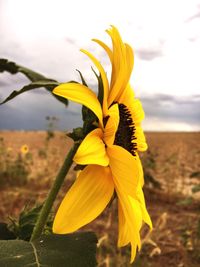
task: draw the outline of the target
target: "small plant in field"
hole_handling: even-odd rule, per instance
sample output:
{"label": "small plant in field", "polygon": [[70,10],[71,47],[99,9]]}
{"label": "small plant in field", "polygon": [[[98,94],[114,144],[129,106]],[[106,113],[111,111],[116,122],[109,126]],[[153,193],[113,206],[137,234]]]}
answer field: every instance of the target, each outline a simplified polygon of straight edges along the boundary
{"label": "small plant in field", "polygon": [[146,154],[142,159],[143,164],[144,172],[145,185],[153,188],[160,189],[161,189],[161,185],[159,181],[154,177],[153,172],[155,170],[156,166],[156,162],[154,154],[152,153],[150,149],[149,149]]}
{"label": "small plant in field", "polygon": [[8,160],[7,159],[5,166],[4,164],[4,169],[1,170],[0,176],[0,180],[2,185],[16,186],[20,186],[26,184],[29,172],[25,162],[19,153],[17,157],[14,161]]}
{"label": "small plant in field", "polygon": [[38,151],[38,155],[41,159],[42,158],[46,159],[47,157],[47,153],[46,149],[39,149]]}
{"label": "small plant in field", "polygon": [[49,141],[53,138],[54,138],[55,134],[54,133],[56,126],[57,128],[57,123],[59,119],[54,116],[46,116],[47,126],[47,132],[46,139],[47,145]]}
{"label": "small plant in field", "polygon": [[27,183],[28,176],[29,174],[29,170],[27,162],[27,157],[29,154],[27,145],[20,148],[20,152],[18,153],[16,158],[13,159],[10,152],[12,152],[12,147],[6,148],[3,139],[1,139],[0,148],[0,160],[1,158],[0,165],[0,185],[3,186],[19,186],[23,185]]}

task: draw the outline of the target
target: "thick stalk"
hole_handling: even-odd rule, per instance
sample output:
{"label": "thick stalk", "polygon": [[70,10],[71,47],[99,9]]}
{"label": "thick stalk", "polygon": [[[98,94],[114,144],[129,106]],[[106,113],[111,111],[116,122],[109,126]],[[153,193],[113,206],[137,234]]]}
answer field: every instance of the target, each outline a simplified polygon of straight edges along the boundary
{"label": "thick stalk", "polygon": [[42,233],[52,207],[58,193],[69,170],[73,162],[73,158],[76,152],[79,145],[79,143],[75,141],[74,145],[69,152],[53,184],[52,188],[51,188],[42,208],[32,234],[30,241],[32,241],[37,238],[39,238]]}

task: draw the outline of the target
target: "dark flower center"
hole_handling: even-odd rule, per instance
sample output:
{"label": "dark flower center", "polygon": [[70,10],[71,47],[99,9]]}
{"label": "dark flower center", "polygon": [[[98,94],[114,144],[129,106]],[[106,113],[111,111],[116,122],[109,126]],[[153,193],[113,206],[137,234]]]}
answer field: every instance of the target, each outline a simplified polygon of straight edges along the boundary
{"label": "dark flower center", "polygon": [[120,117],[118,129],[115,136],[114,145],[117,145],[122,147],[128,151],[134,156],[136,156],[137,144],[137,143],[133,141],[136,140],[135,133],[136,128],[135,127],[131,114],[127,107],[123,104],[120,104],[118,105],[119,109],[119,115]]}

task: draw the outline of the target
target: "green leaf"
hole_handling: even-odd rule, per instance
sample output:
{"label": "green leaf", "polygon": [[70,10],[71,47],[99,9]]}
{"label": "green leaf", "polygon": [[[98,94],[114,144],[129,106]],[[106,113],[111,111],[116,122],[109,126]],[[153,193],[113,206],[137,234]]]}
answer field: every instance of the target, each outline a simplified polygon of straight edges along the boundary
{"label": "green leaf", "polygon": [[12,74],[23,73],[27,78],[33,82],[40,80],[45,80],[56,81],[45,77],[45,76],[40,74],[25,67],[18,65],[14,62],[10,61],[6,59],[1,58],[0,61],[0,72],[2,72],[6,71]]}
{"label": "green leaf", "polygon": [[[42,208],[43,204],[39,205],[37,205],[32,208],[31,208],[27,205],[21,212],[19,215],[19,219],[17,220],[13,218],[10,217],[10,222],[7,227],[14,234],[17,240],[18,239],[28,241],[30,240],[31,236],[37,220],[40,212]],[[45,227],[44,232],[49,234],[52,233],[52,226],[53,220],[52,216],[49,216]],[[1,238],[0,234],[0,239],[3,239],[5,238]]]}
{"label": "green leaf", "polygon": [[48,90],[52,91],[54,87],[58,85],[58,83],[57,82],[53,82],[42,80],[41,81],[33,82],[25,86],[21,89],[18,91],[14,91],[2,102],[0,104],[3,104],[14,98],[19,95],[25,92],[35,89],[39,88],[44,87],[48,88]]}
{"label": "green leaf", "polygon": [[[0,59],[0,72],[2,72],[6,71],[12,74],[22,73],[23,74],[33,83],[31,83],[25,86],[20,90],[18,91],[14,91],[1,103],[0,104],[6,103],[8,101],[12,99],[20,94],[33,89],[44,87],[50,92],[52,93],[53,90],[55,86],[59,85],[59,84],[56,80],[45,77],[45,76],[25,67],[16,64],[15,62],[9,61],[6,59]],[[61,102],[66,105],[68,105],[68,100],[62,97],[52,94],[55,98]]]}
{"label": "green leaf", "polygon": [[6,240],[15,239],[16,237],[13,232],[9,230],[8,225],[6,223],[0,222],[0,240]]}
{"label": "green leaf", "polygon": [[30,266],[37,267],[66,267],[64,266],[73,267],[91,267],[96,266],[96,247],[97,239],[94,233],[90,232],[83,232],[81,233],[77,233],[65,235],[56,235],[58,234],[44,236],[32,242],[27,242],[22,240],[18,240],[0,241],[0,267],[26,267]]}

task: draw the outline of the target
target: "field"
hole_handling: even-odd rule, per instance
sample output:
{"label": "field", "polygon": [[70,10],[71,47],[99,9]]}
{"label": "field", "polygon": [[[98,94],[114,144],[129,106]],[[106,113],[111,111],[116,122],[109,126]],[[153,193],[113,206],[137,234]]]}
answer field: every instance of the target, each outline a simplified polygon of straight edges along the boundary
{"label": "field", "polygon": [[[153,221],[154,228],[151,233],[144,227],[142,231],[142,249],[133,265],[129,265],[129,247],[117,249],[117,212],[116,199],[95,221],[84,227],[84,229],[95,231],[99,239],[97,255],[99,267],[124,267],[128,266],[141,267],[200,267],[200,192],[195,192],[200,182],[200,133],[146,133],[149,146],[149,150],[141,155],[143,163],[146,183],[144,190],[148,209]],[[8,216],[16,218],[25,205],[33,206],[36,202],[41,203],[45,198],[54,178],[73,142],[64,133],[56,132],[50,134],[44,131],[29,132],[17,131],[1,131],[0,136],[0,221],[8,221]],[[75,174],[72,168],[63,186],[55,205],[55,209],[65,193],[74,180]],[[20,151],[23,145],[27,146],[27,152]]]}

